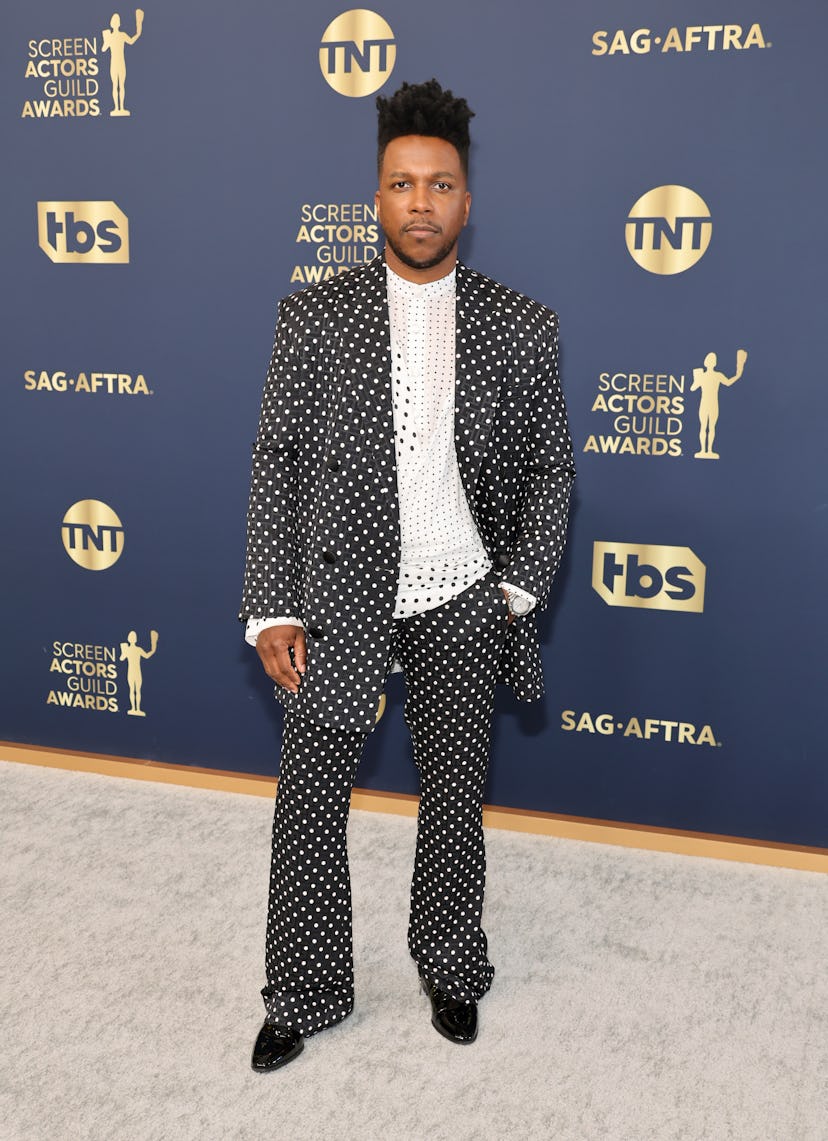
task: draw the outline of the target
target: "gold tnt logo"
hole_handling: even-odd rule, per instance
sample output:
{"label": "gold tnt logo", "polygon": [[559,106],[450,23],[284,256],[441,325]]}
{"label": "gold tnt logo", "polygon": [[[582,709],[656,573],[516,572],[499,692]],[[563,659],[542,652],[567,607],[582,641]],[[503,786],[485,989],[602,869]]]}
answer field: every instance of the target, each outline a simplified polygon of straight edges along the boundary
{"label": "gold tnt logo", "polygon": [[382,17],[370,10],[354,9],[342,13],[330,23],[323,34],[319,54],[320,68],[327,83],[339,94],[350,97],[363,97],[377,91],[390,76],[396,60],[396,46],[392,29]]}
{"label": "gold tnt logo", "polygon": [[685,271],[699,261],[708,248],[712,233],[712,222],[709,209],[703,199],[691,189],[681,186],[667,185],[652,189],[638,199],[629,212],[625,231],[626,243],[629,253],[640,267],[655,274],[672,275]]}
{"label": "gold tnt logo", "polygon": [[90,202],[38,202],[38,238],[40,247],[54,263],[124,264],[129,262],[129,245],[128,218],[113,201],[94,201]]}
{"label": "gold tnt logo", "polygon": [[64,548],[71,559],[84,569],[97,571],[110,568],[120,557],[123,550],[125,533],[121,521],[112,508],[100,501],[87,499],[74,503],[65,514],[62,524],[62,536]]}
{"label": "gold tnt logo", "polygon": [[690,548],[683,547],[594,542],[592,586],[607,605],[702,613],[704,606],[706,568]]}

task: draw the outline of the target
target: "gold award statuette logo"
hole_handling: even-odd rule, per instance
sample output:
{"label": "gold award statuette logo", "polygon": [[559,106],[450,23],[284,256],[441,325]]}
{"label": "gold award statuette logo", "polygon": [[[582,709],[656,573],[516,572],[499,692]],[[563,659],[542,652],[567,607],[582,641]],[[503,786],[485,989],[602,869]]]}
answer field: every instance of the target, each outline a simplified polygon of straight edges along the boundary
{"label": "gold award statuette logo", "polygon": [[631,256],[638,265],[649,272],[661,275],[672,275],[686,271],[699,261],[708,248],[712,233],[712,221],[709,209],[703,199],[690,188],[674,185],[664,185],[650,190],[637,200],[629,212],[625,229],[626,245]]}
{"label": "gold award statuette logo", "polygon": [[125,46],[134,44],[142,35],[144,12],[140,7],[135,13],[136,32],[132,37],[121,29],[121,16],[116,13],[112,15],[109,28],[102,30],[102,51],[110,53],[110,74],[113,108],[109,114],[113,117],[129,117],[131,113],[125,106],[126,61],[125,54]]}
{"label": "gold award statuette logo", "polygon": [[699,436],[700,450],[695,453],[695,459],[720,459],[719,454],[713,450],[719,414],[719,391],[722,386],[729,387],[741,378],[748,355],[746,349],[738,349],[736,356],[736,370],[734,376],[728,377],[717,370],[717,357],[715,353],[708,353],[704,360],[704,368],[693,368],[693,383],[690,391],[700,390],[699,419]]}
{"label": "gold award statuette logo", "polygon": [[113,201],[61,202],[38,202],[38,239],[40,247],[53,263],[125,264],[129,262],[129,234],[127,217]]}
{"label": "gold award statuette logo", "polygon": [[690,548],[684,547],[603,542],[595,541],[593,552],[592,587],[607,605],[614,606],[700,613],[704,610],[706,567]]}
{"label": "gold award statuette logo", "polygon": [[386,21],[375,12],[364,9],[353,9],[342,13],[332,21],[324,31],[319,52],[320,69],[327,83],[339,94],[350,97],[364,97],[377,91],[391,75],[396,59],[396,46],[392,30]]}
{"label": "gold award statuette logo", "polygon": [[123,552],[125,533],[120,519],[113,509],[101,501],[86,499],[74,503],[67,511],[62,522],[62,537],[64,548],[71,559],[84,569],[98,571],[107,569],[115,564]]}
{"label": "gold award statuette logo", "polygon": [[127,681],[129,689],[130,706],[127,712],[130,716],[145,717],[145,713],[141,708],[141,700],[143,683],[142,670],[142,661],[151,658],[156,652],[158,641],[158,634],[157,630],[150,630],[150,649],[147,650],[138,645],[136,631],[130,631],[127,637],[127,641],[120,644],[120,660],[127,662]]}
{"label": "gold award statuette logo", "polygon": [[[154,629],[149,632],[149,650],[140,645],[136,631],[131,630],[120,644],[100,644],[62,639],[52,642],[52,656],[49,669],[51,687],[46,698],[46,704],[64,708],[79,709],[92,712],[117,714],[124,711],[119,689],[125,682],[129,693],[129,707],[126,711],[128,716],[142,717],[146,716],[142,706],[143,677],[142,664],[156,653],[159,633]],[[126,663],[124,679],[119,678],[118,661]]]}

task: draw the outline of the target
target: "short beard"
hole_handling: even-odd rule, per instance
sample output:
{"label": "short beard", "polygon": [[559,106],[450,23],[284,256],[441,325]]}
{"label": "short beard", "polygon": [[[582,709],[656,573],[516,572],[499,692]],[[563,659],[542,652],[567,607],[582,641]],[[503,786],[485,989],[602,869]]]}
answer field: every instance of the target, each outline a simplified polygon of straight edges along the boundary
{"label": "short beard", "polygon": [[420,270],[428,270],[438,265],[448,257],[457,244],[456,237],[441,247],[433,257],[423,260],[414,259],[405,253],[386,232],[386,241],[398,259],[409,268]]}

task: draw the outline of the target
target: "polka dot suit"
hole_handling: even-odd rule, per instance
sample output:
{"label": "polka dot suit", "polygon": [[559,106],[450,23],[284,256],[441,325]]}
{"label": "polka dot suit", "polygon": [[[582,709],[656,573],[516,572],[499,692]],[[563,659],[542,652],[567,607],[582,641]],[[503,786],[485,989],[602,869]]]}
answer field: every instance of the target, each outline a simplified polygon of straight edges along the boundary
{"label": "polka dot suit", "polygon": [[344,839],[350,785],[392,661],[401,662],[407,686],[405,713],[421,778],[421,799],[408,946],[425,977],[460,999],[478,998],[488,989],[493,974],[480,921],[486,870],[480,821],[495,680],[507,682],[521,700],[543,693],[535,612],[507,626],[501,578],[546,602],[562,553],[574,463],[557,372],[557,319],[548,309],[458,264],[456,285],[455,450],[465,496],[493,570],[452,600],[416,616],[394,619],[400,560],[400,517],[397,497],[388,306],[384,260],[370,263],[282,301],[253,458],[244,594],[239,617],[299,615],[307,631],[308,665],[298,695],[278,691],[286,710],[275,818],[264,997],[269,1019],[312,1033],[345,1017],[353,1004],[348,867]]}

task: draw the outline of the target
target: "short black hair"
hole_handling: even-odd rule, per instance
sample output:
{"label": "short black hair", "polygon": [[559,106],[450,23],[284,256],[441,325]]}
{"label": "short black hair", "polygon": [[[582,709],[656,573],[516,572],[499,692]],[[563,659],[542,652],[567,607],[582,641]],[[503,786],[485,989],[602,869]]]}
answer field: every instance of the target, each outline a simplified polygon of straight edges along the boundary
{"label": "short black hair", "polygon": [[404,84],[389,98],[377,97],[378,121],[378,171],[382,166],[383,156],[388,143],[400,136],[417,135],[440,138],[452,144],[458,152],[464,173],[468,174],[469,136],[469,121],[475,115],[464,98],[456,98],[450,90],[443,90],[436,78],[420,84]]}

